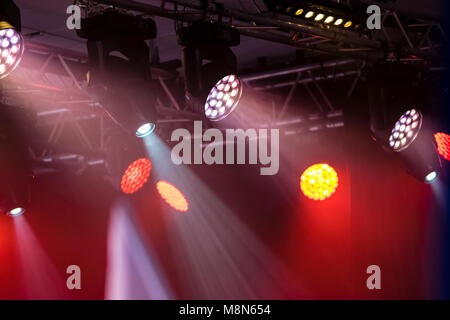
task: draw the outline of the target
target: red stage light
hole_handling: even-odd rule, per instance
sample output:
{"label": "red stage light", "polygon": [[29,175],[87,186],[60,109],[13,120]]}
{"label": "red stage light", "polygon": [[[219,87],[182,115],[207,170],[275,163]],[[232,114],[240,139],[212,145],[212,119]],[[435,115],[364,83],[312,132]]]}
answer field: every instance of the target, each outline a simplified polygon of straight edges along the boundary
{"label": "red stage light", "polygon": [[128,167],[123,175],[121,182],[121,190],[126,194],[132,194],[136,192],[142,188],[148,180],[150,174],[151,168],[151,164],[150,159],[142,158],[135,161]]}
{"label": "red stage light", "polygon": [[336,190],[338,186],[338,176],[336,172],[332,167],[327,164],[317,164],[312,166],[305,170],[300,179],[300,185],[304,195],[311,199],[316,200],[324,200],[332,196]]}
{"label": "red stage light", "polygon": [[450,135],[443,133],[436,133],[435,136],[436,141],[437,145],[437,150],[440,155],[445,158],[445,159],[450,161]]}
{"label": "red stage light", "polygon": [[175,209],[182,212],[186,212],[189,207],[188,202],[186,198],[182,192],[177,188],[171,184],[165,181],[161,181],[157,183],[157,189],[160,195],[164,200],[168,204]]}

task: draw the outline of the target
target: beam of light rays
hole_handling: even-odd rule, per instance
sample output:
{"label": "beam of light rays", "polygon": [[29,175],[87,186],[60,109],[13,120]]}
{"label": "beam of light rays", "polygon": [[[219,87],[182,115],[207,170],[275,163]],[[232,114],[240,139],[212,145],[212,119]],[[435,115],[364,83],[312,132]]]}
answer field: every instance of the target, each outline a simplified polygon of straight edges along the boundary
{"label": "beam of light rays", "polygon": [[[162,179],[167,179],[183,189],[189,202],[189,211],[183,215],[175,215],[172,208],[164,206],[167,210],[163,217],[168,221],[168,237],[175,259],[183,260],[177,266],[179,272],[182,276],[183,285],[187,299],[275,299],[288,297],[288,288],[292,288],[291,275],[278,259],[202,181],[185,166],[175,166],[171,163],[170,150],[156,135],[145,139],[147,148],[155,168],[155,175]],[[298,288],[298,296],[306,295],[304,288]]]}
{"label": "beam of light rays", "polygon": [[64,277],[62,276],[65,272],[59,272],[47,254],[27,221],[25,216],[14,217],[14,225],[18,249],[18,254],[20,261],[20,269],[22,276],[23,287],[24,292],[23,297],[26,299],[38,300],[59,299],[66,299],[70,298]]}
{"label": "beam of light rays", "polygon": [[446,210],[448,207],[448,201],[449,201],[446,195],[448,191],[448,186],[442,181],[438,178],[433,184],[429,184],[432,190],[437,204],[438,204],[439,212],[448,212],[450,211]]}
{"label": "beam of light rays", "polygon": [[105,294],[105,299],[110,300],[132,300],[136,299],[155,300],[164,300],[171,299],[172,295],[170,289],[166,283],[165,278],[150,251],[144,244],[130,216],[130,208],[124,203],[118,203],[113,207],[109,225],[108,240],[108,251]]}

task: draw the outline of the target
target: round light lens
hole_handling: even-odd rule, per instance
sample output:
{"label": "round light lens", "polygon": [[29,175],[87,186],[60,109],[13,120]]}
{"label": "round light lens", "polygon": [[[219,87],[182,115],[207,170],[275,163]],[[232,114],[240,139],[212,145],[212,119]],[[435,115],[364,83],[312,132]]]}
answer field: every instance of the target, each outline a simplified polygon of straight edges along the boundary
{"label": "round light lens", "polygon": [[219,121],[224,119],[232,113],[239,103],[242,94],[243,88],[241,81],[236,75],[230,75],[221,79],[214,87],[210,92],[207,98],[205,105],[205,113],[206,117],[212,121]]}
{"label": "round light lens", "polygon": [[434,171],[430,173],[426,176],[425,180],[427,183],[431,183],[435,181],[438,175],[436,171]]}
{"label": "round light lens", "polygon": [[343,23],[343,19],[340,18],[336,20],[334,24],[337,26],[341,25]]}
{"label": "round light lens", "polygon": [[314,16],[314,12],[313,11],[309,11],[305,16],[306,18],[310,18]]}
{"label": "round light lens", "polygon": [[10,211],[8,213],[9,216],[19,216],[23,214],[26,210],[23,208],[19,207],[14,209],[13,209]]}
{"label": "round light lens", "polygon": [[411,109],[401,116],[401,117],[396,123],[394,127],[391,132],[389,140],[389,144],[392,149],[396,152],[400,152],[409,147],[418,135],[422,126],[422,120],[423,118],[421,113],[415,109]]}
{"label": "round light lens", "polygon": [[320,21],[325,17],[324,14],[321,13],[319,14],[315,17],[315,21]]}
{"label": "round light lens", "polygon": [[14,29],[10,28],[6,29],[0,30],[0,79],[7,77],[17,66],[20,62],[22,58],[24,49],[24,43],[22,35]]}
{"label": "round light lens", "polygon": [[155,124],[151,123],[148,123],[141,125],[136,132],[136,136],[139,138],[141,138],[145,137],[149,135],[153,132],[155,128]]}
{"label": "round light lens", "polygon": [[132,194],[140,190],[147,182],[150,175],[151,169],[151,164],[150,159],[142,158],[135,161],[131,164],[129,166],[124,173],[121,180],[121,189],[123,193],[128,194]]}
{"label": "round light lens", "polygon": [[328,24],[334,21],[334,17],[333,16],[329,16],[325,19],[325,23]]}
{"label": "round light lens", "polygon": [[300,183],[301,189],[305,196],[313,200],[324,200],[332,196],[335,192],[338,186],[338,176],[336,171],[332,167],[327,164],[317,164],[312,166],[305,170],[300,179]]}

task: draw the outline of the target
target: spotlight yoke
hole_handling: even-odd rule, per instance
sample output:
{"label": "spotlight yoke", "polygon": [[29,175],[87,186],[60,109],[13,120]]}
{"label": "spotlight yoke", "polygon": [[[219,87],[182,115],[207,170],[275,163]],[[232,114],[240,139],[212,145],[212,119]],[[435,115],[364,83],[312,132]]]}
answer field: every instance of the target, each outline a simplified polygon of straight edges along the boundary
{"label": "spotlight yoke", "polygon": [[120,39],[122,38],[138,40],[156,39],[157,33],[156,23],[150,18],[145,19],[120,13],[116,11],[110,10],[101,14],[81,20],[81,29],[77,30],[77,34],[79,37],[91,40]]}
{"label": "spotlight yoke", "polygon": [[183,62],[185,73],[186,100],[191,107],[199,113],[203,114],[205,102],[211,90],[219,80],[226,76],[237,72],[237,59],[230,47],[236,46],[240,44],[240,35],[238,30],[217,23],[201,22],[197,22],[187,27],[181,28],[177,31],[179,45],[184,46],[183,55]]}
{"label": "spotlight yoke", "polygon": [[90,67],[89,90],[96,96],[112,119],[129,133],[140,138],[144,137],[153,132],[156,115],[155,105],[156,101],[155,86],[152,81],[149,49],[145,40],[156,38],[156,23],[151,19],[145,19],[120,13],[113,10],[109,10],[95,16],[82,20],[81,29],[76,32],[80,37],[88,39],[87,43]]}
{"label": "spotlight yoke", "polygon": [[271,11],[292,17],[297,19],[301,19],[317,25],[318,24],[327,28],[335,28],[352,31],[364,32],[368,32],[365,19],[367,16],[363,6],[355,6],[349,7],[345,5],[327,0],[318,0],[314,1],[300,0],[264,0],[267,8]]}

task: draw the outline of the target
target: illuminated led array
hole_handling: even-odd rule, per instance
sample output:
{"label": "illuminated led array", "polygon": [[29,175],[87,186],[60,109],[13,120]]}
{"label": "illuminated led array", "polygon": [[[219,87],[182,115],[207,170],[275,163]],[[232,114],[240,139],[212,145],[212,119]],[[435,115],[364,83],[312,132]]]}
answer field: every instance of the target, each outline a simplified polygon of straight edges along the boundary
{"label": "illuminated led array", "polygon": [[359,25],[354,25],[353,21],[339,17],[333,15],[325,12],[319,12],[312,9],[311,10],[300,8],[296,9],[293,7],[287,7],[283,10],[280,6],[278,9],[279,10],[286,14],[294,14],[295,17],[300,17],[320,23],[324,23],[326,25],[333,25],[337,27],[342,27],[348,29],[355,26],[355,29],[359,29]]}
{"label": "illuminated led array", "polygon": [[338,176],[336,172],[332,167],[327,164],[317,164],[312,166],[305,170],[300,179],[300,183],[301,189],[305,196],[313,200],[324,200],[332,196],[335,192],[338,186]]}
{"label": "illuminated led array", "polygon": [[420,112],[414,109],[411,109],[401,116],[401,117],[396,123],[392,131],[390,136],[389,141],[390,146],[394,151],[399,152],[407,148],[416,138],[421,128],[422,124],[422,116]]}
{"label": "illuminated led array", "polygon": [[182,212],[186,212],[189,207],[188,202],[186,198],[182,192],[177,188],[168,182],[164,181],[159,181],[157,184],[157,189],[162,199],[173,208],[178,211]]}
{"label": "illuminated led array", "polygon": [[209,93],[205,106],[205,113],[206,117],[213,121],[219,121],[225,118],[230,114],[231,114],[238,104],[242,94],[242,84],[240,80],[237,76],[233,75],[229,75],[220,80]]}
{"label": "illuminated led array", "polygon": [[22,57],[23,53],[23,38],[19,32],[12,28],[0,30],[0,79],[1,79],[9,75],[16,67],[19,63]]}
{"label": "illuminated led array", "polygon": [[437,149],[439,154],[445,159],[450,161],[450,135],[443,133],[437,133],[434,135],[437,145]]}
{"label": "illuminated led array", "polygon": [[151,170],[151,161],[145,158],[141,158],[133,162],[126,170],[121,180],[121,190],[126,194],[132,194],[140,190],[145,184],[148,180]]}

